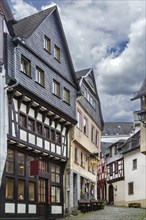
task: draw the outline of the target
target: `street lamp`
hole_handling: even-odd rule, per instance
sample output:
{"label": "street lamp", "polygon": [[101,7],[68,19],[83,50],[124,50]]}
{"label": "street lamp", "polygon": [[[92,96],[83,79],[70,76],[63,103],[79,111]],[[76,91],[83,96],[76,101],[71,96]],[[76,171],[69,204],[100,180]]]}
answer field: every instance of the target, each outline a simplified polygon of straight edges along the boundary
{"label": "street lamp", "polygon": [[139,121],[141,121],[142,122],[144,127],[146,127],[146,110],[142,110],[137,113]]}

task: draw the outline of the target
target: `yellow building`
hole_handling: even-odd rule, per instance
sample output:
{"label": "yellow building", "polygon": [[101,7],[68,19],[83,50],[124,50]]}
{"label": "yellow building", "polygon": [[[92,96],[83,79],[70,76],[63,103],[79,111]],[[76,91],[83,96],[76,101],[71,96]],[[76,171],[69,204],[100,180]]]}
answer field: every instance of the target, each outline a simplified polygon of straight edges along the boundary
{"label": "yellow building", "polygon": [[92,69],[88,69],[77,72],[76,73],[78,79],[82,95],[78,97],[77,104],[77,125],[71,129],[70,136],[70,146],[69,159],[66,170],[66,206],[70,213],[74,208],[78,206],[78,200],[83,199],[89,199],[89,200],[93,198],[97,199],[97,165],[100,152],[100,147],[101,133],[103,126],[103,120],[101,110],[99,97],[97,91],[94,74]]}

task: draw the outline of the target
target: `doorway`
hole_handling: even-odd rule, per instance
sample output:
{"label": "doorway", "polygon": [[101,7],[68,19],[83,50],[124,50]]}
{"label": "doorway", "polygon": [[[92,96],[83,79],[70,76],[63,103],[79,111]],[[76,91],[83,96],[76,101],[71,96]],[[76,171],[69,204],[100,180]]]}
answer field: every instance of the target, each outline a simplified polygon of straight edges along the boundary
{"label": "doorway", "polygon": [[110,204],[114,204],[114,189],[112,184],[110,185],[109,186],[109,202]]}

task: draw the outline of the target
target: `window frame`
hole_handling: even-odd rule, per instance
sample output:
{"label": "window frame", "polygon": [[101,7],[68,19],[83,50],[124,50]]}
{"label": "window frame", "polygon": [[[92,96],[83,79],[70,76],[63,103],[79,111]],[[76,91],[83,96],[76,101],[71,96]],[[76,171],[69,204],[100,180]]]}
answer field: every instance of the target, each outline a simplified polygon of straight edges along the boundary
{"label": "window frame", "polygon": [[77,126],[81,131],[82,129],[82,113],[78,108],[77,110]]}
{"label": "window frame", "polygon": [[[88,136],[88,121],[87,117],[84,116],[83,121],[83,131],[86,136]],[[85,124],[85,122],[86,122],[86,123]]]}
{"label": "window frame", "polygon": [[137,169],[137,159],[133,159],[133,164],[132,162],[133,167],[132,165],[134,171],[135,170]]}
{"label": "window frame", "polygon": [[36,79],[35,79],[37,83],[43,87],[45,87],[45,73],[44,72],[40,67],[36,66]]}
{"label": "window frame", "polygon": [[53,94],[58,97],[60,98],[61,94],[60,89],[60,83],[54,79],[53,80]]}
{"label": "window frame", "polygon": [[77,163],[78,163],[78,147],[75,146],[74,150],[75,148],[74,153],[74,162]]}
{"label": "window frame", "polygon": [[23,55],[21,55],[21,72],[28,76],[29,77],[31,77],[31,61]]}
{"label": "window frame", "polygon": [[60,48],[55,44],[54,45],[54,58],[58,61],[60,62],[61,54]]}
{"label": "window frame", "polygon": [[91,140],[94,145],[95,143],[95,128],[92,124],[91,131]]}
{"label": "window frame", "polygon": [[133,195],[134,193],[134,182],[128,182],[128,195]]}
{"label": "window frame", "polygon": [[[63,101],[68,104],[70,105],[70,90],[68,90],[68,89],[64,87],[63,92]],[[66,98],[66,96],[67,96],[67,97]]]}
{"label": "window frame", "polygon": [[51,39],[45,35],[44,36],[44,49],[51,54]]}

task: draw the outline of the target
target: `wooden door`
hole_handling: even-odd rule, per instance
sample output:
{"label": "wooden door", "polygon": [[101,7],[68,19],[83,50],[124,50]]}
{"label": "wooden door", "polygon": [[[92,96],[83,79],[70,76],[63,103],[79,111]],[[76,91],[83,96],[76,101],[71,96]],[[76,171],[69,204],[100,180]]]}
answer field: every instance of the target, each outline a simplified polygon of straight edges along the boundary
{"label": "wooden door", "polygon": [[109,188],[109,200],[110,204],[113,204],[114,202],[114,190],[113,185],[110,185]]}

